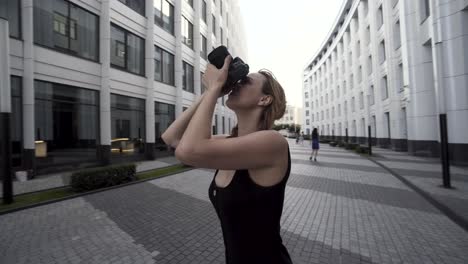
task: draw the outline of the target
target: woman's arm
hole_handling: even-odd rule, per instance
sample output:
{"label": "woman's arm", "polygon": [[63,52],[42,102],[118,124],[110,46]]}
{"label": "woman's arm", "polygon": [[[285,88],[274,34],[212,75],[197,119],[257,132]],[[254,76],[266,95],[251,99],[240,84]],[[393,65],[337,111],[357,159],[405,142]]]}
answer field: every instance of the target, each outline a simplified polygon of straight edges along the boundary
{"label": "woman's arm", "polygon": [[170,147],[176,148],[186,129],[189,123],[206,93],[204,93],[187,109],[183,112],[181,116],[176,119],[166,130],[161,137],[166,144],[172,146]]}

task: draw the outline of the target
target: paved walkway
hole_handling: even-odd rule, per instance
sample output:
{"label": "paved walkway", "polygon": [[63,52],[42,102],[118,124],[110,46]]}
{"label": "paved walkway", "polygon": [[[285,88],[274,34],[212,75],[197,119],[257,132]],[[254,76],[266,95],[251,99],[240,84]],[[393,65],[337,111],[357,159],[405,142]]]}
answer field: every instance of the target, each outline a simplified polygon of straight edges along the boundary
{"label": "paved walkway", "polygon": [[[68,172],[57,173],[46,175],[42,175],[38,176],[34,179],[23,182],[17,181],[13,181],[13,191],[14,195],[43,190],[65,186],[70,184],[71,174],[72,176],[73,171],[66,171]],[[160,158],[156,160],[150,161],[141,161],[135,162],[136,166],[136,172],[141,172],[146,171],[181,163],[173,156],[167,156],[169,157]],[[0,180],[0,197],[2,196],[3,192],[2,182]]]}
{"label": "paved walkway", "polygon": [[[323,145],[317,162],[309,161],[309,147],[297,145],[293,140],[289,140],[293,164],[286,192],[285,205],[281,222],[283,240],[295,263],[468,263],[468,234],[406,185],[374,163],[353,153]],[[219,221],[208,199],[207,189],[215,170],[197,169],[172,176],[0,216],[0,264],[39,263],[196,263],[224,263],[224,248]]]}
{"label": "paved walkway", "polygon": [[450,167],[451,181],[451,185],[453,189],[442,188],[442,168],[440,158],[429,158],[412,156],[405,152],[396,152],[386,149],[375,148],[373,151],[376,156],[372,158],[407,180],[420,189],[428,194],[437,201],[447,207],[466,222],[468,223],[468,168],[452,166]]}

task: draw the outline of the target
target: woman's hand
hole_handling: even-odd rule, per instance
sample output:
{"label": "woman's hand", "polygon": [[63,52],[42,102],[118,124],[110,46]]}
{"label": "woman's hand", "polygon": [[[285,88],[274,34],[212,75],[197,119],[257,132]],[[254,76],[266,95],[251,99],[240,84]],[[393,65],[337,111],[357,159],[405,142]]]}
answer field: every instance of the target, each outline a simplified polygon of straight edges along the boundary
{"label": "woman's hand", "polygon": [[217,69],[213,64],[208,64],[206,70],[204,75],[203,73],[203,82],[207,88],[207,90],[213,90],[211,91],[218,93],[220,98],[230,92],[229,90],[227,91],[222,91],[222,88],[225,83],[227,79],[229,66],[232,59],[232,58],[229,54],[225,59],[223,67],[221,69]]}

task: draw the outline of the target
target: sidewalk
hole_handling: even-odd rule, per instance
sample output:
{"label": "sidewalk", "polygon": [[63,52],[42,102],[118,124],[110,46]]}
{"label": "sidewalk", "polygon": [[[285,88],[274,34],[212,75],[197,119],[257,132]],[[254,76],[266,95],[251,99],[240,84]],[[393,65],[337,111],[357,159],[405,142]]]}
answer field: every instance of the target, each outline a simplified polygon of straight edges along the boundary
{"label": "sidewalk", "polygon": [[[23,182],[13,180],[13,194],[15,195],[54,188],[66,186],[70,184],[70,180],[71,176],[74,171],[69,171],[65,172],[38,176],[33,179]],[[181,163],[173,156],[169,156],[150,161],[141,161],[135,162],[137,172],[142,172]],[[2,182],[0,182],[0,198],[3,193],[3,189]]]}
{"label": "sidewalk", "polygon": [[412,156],[405,152],[395,152],[387,149],[373,148],[373,159],[383,165],[410,182],[415,186],[449,209],[463,220],[468,227],[468,168],[451,166],[450,168],[451,178],[451,185],[454,189],[447,189],[442,187],[442,166],[439,158],[429,158]]}
{"label": "sidewalk", "polygon": [[[346,264],[429,263],[463,264],[468,262],[468,233],[407,185],[386,170],[369,160],[352,152],[322,144],[317,162],[309,161],[310,145],[296,145],[294,140],[288,140],[291,154],[291,173],[287,184],[281,224],[282,239],[295,264],[347,263]],[[213,207],[208,198],[208,187],[213,178],[215,169],[195,169],[174,175],[16,212],[0,216],[0,264],[42,263],[50,264],[69,263],[189,264],[224,263],[224,246],[219,220]]]}

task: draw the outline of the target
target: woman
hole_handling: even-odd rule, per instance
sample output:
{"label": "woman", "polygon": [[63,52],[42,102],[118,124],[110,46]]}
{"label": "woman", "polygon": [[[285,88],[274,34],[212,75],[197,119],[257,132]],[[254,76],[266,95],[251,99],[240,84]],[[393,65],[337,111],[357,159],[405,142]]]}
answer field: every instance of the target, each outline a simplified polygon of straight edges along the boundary
{"label": "woman", "polygon": [[[175,155],[181,162],[196,167],[217,169],[209,188],[209,197],[220,220],[225,248],[226,264],[242,264],[257,263],[280,264],[293,263],[280,235],[280,221],[283,207],[285,188],[290,172],[291,161],[288,142],[280,133],[272,129],[274,121],[282,117],[287,106],[283,89],[270,72],[263,70],[249,75],[235,85],[226,102],[227,106],[235,112],[238,122],[229,136],[211,136],[212,116],[218,97],[225,95],[221,89],[226,80],[228,67],[232,57],[228,56],[222,69],[218,69],[209,63],[203,79],[207,88],[199,105],[185,111],[181,118],[190,119],[190,110],[194,113],[179,142],[172,135],[172,143],[176,148]],[[171,143],[171,136],[166,132],[164,136]],[[180,121],[176,126],[182,129],[184,124]],[[176,131],[170,127],[168,131]]]}
{"label": "woman", "polygon": [[[312,152],[310,158],[311,161],[313,156],[314,156],[314,161],[317,161],[317,156],[319,148],[319,136],[317,128],[314,128],[312,132]],[[315,157],[314,155],[315,152]]]}

